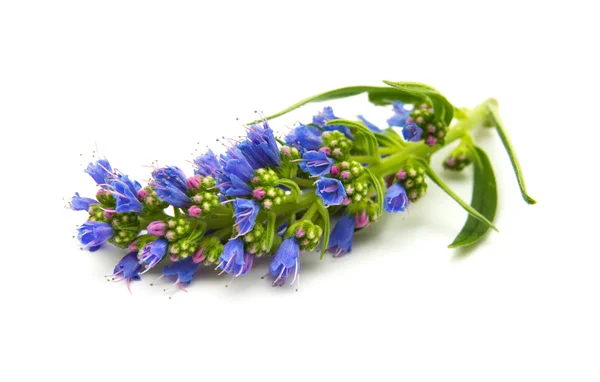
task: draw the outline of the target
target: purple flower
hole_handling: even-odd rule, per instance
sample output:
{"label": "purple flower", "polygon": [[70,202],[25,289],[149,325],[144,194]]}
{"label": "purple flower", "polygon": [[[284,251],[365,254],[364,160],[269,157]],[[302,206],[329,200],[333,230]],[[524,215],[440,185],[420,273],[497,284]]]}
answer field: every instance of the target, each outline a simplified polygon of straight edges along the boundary
{"label": "purple flower", "polygon": [[393,110],[395,114],[389,119],[387,121],[389,126],[404,127],[407,121],[410,116],[408,110],[404,108],[404,104],[399,101],[393,101]]}
{"label": "purple flower", "polygon": [[125,175],[120,175],[110,180],[111,191],[116,200],[116,212],[142,212],[142,205],[137,198],[137,192],[141,189],[141,185],[137,182],[132,181]]}
{"label": "purple flower", "polygon": [[353,139],[353,136],[350,130],[347,126],[339,125],[326,125],[326,121],[327,122],[331,120],[341,119],[334,115],[332,107],[325,107],[323,110],[313,117],[313,123],[319,126],[327,131],[339,131],[343,133],[348,139]]}
{"label": "purple flower", "polygon": [[313,176],[323,176],[329,172],[333,163],[333,160],[327,156],[324,152],[320,151],[309,151],[304,154],[302,159],[300,161],[299,165],[302,171],[310,173]]}
{"label": "purple flower", "polygon": [[236,277],[246,274],[251,268],[253,264],[253,255],[244,252],[244,242],[240,237],[227,242],[219,259],[219,265],[216,267],[222,270],[221,274],[225,272],[233,275]]}
{"label": "purple flower", "polygon": [[133,251],[124,256],[115,267],[113,273],[113,278],[117,281],[125,280],[128,288],[131,294],[130,283],[133,280],[140,280],[140,271],[142,270],[142,266],[139,261],[137,257],[137,252]]}
{"label": "purple flower", "polygon": [[219,174],[218,180],[219,182],[218,186],[221,192],[227,196],[241,196],[250,195],[252,190],[247,183],[251,180],[254,173],[254,169],[240,150],[234,147],[229,149],[227,153],[221,155],[219,161],[222,165],[222,169]]}
{"label": "purple flower", "polygon": [[337,222],[331,233],[328,245],[328,252],[332,253],[334,257],[340,257],[352,251],[352,242],[355,226],[355,218],[348,215],[343,215]]}
{"label": "purple flower", "polygon": [[380,133],[383,131],[377,127],[377,126],[365,119],[362,115],[358,115],[357,118],[359,118],[363,123],[368,128],[372,131],[376,133]]}
{"label": "purple flower", "polygon": [[343,201],[346,196],[346,192],[342,184],[339,180],[331,178],[320,178],[316,183],[317,188],[316,192],[322,199],[325,205],[340,205]]}
{"label": "purple flower", "polygon": [[240,143],[238,147],[250,164],[255,169],[269,167],[276,167],[280,165],[280,158],[276,140],[271,129],[265,121],[262,126],[252,125],[248,130],[247,139]]}
{"label": "purple flower", "polygon": [[214,176],[221,168],[220,164],[218,159],[213,152],[209,149],[206,153],[198,157],[193,161],[197,169],[193,172],[197,175],[208,176]]}
{"label": "purple flower", "polygon": [[243,235],[251,231],[254,227],[256,218],[260,209],[260,205],[255,200],[241,199],[239,198],[234,200],[233,204],[234,206],[234,215],[236,219],[235,225],[239,235]]}
{"label": "purple flower", "polygon": [[296,128],[284,138],[287,144],[294,146],[301,150],[318,150],[323,143],[321,138],[322,132],[320,129],[314,126],[308,126],[301,124]]}
{"label": "purple flower", "polygon": [[154,182],[159,185],[165,187],[175,187],[184,193],[188,191],[187,182],[187,178],[183,171],[179,168],[174,166],[167,166],[167,167],[155,169],[152,173],[152,177],[154,178]]}
{"label": "purple flower", "polygon": [[82,224],[78,229],[78,240],[90,251],[95,251],[104,243],[114,236],[114,232],[112,227],[109,223],[89,221]]}
{"label": "purple flower", "polygon": [[194,274],[197,270],[199,266],[199,261],[198,263],[194,262],[193,257],[190,256],[182,260],[174,262],[172,265],[168,265],[162,268],[162,276],[169,276],[173,275],[177,276],[177,280],[175,284],[187,283],[191,282]]}
{"label": "purple flower", "polygon": [[75,194],[72,198],[70,204],[72,210],[78,211],[83,210],[88,211],[91,205],[100,203],[96,200],[91,198],[80,197],[79,193],[75,193]]}
{"label": "purple flower", "polygon": [[290,237],[283,240],[283,241],[270,264],[269,269],[271,276],[275,278],[272,285],[282,285],[289,276],[294,272],[294,278],[292,281],[292,285],[299,276],[300,266],[299,258],[300,248],[298,241],[294,237]]}
{"label": "purple flower", "polygon": [[408,207],[409,201],[404,187],[398,183],[394,183],[386,192],[384,203],[384,210],[389,213],[393,213],[402,212]]}
{"label": "purple flower", "polygon": [[89,163],[88,167],[84,171],[90,175],[98,185],[100,185],[108,183],[108,179],[112,173],[112,169],[110,163],[106,160],[102,159],[93,163]]}
{"label": "purple flower", "polygon": [[164,238],[160,238],[156,240],[151,242],[150,242],[143,247],[142,252],[138,255],[139,259],[147,264],[146,271],[155,266],[159,262],[161,261],[164,256],[167,252],[168,246],[168,240]]}
{"label": "purple flower", "polygon": [[421,140],[423,132],[422,128],[420,127],[416,124],[412,122],[405,125],[402,129],[402,134],[405,140],[409,142],[417,142]]}

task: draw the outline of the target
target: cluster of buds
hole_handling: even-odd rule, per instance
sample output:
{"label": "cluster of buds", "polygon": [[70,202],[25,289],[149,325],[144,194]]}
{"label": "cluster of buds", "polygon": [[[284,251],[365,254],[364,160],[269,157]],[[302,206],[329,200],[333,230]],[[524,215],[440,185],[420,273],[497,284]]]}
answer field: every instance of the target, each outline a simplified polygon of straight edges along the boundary
{"label": "cluster of buds", "polygon": [[259,201],[262,207],[266,209],[270,209],[275,205],[279,205],[285,202],[286,196],[285,191],[276,185],[279,178],[275,171],[271,169],[259,168],[261,169],[256,170],[252,179],[251,184],[253,188],[252,195],[255,199]]}
{"label": "cluster of buds", "polygon": [[192,206],[187,209],[188,215],[195,218],[205,218],[211,215],[215,208],[219,206],[221,202],[218,195],[218,190],[216,186],[216,180],[211,176],[207,176],[195,175],[195,176],[188,178],[186,182],[188,187],[187,195],[189,196],[193,204]]}
{"label": "cluster of buds", "polygon": [[448,126],[443,121],[435,120],[434,113],[432,106],[426,103],[417,106],[416,105],[407,122],[417,124],[423,131],[422,137],[427,145],[434,146],[437,144],[444,145],[445,141],[445,137],[448,131]]}
{"label": "cluster of buds", "polygon": [[460,171],[473,162],[470,156],[470,151],[468,146],[460,144],[455,150],[454,149],[451,153],[444,161],[443,164],[444,168],[449,170],[456,171]]}
{"label": "cluster of buds", "polygon": [[427,188],[427,184],[425,181],[425,171],[423,167],[418,165],[407,164],[399,170],[396,176],[398,180],[404,187],[410,201],[415,202],[425,195]]}
{"label": "cluster of buds", "polygon": [[319,150],[325,152],[329,156],[337,160],[344,160],[348,158],[353,147],[353,142],[348,138],[340,131],[325,131],[322,135],[323,144]]}
{"label": "cluster of buds", "polygon": [[249,232],[243,236],[246,251],[254,255],[259,256],[263,254],[268,251],[267,244],[268,246],[267,239],[266,230],[262,223],[256,223],[253,229]]}
{"label": "cluster of buds", "polygon": [[158,198],[156,191],[153,186],[147,186],[137,192],[137,198],[141,201],[144,213],[152,213],[162,211],[170,205],[168,203],[163,201]]}
{"label": "cluster of buds", "polygon": [[291,225],[287,230],[284,236],[286,238],[295,238],[298,242],[302,251],[311,251],[315,249],[318,244],[323,231],[321,227],[308,220],[304,219]]}
{"label": "cluster of buds", "polygon": [[121,248],[127,248],[129,245],[135,238],[138,234],[140,229],[138,217],[136,213],[116,213],[111,217],[110,222],[114,231],[114,237],[110,239],[110,242]]}

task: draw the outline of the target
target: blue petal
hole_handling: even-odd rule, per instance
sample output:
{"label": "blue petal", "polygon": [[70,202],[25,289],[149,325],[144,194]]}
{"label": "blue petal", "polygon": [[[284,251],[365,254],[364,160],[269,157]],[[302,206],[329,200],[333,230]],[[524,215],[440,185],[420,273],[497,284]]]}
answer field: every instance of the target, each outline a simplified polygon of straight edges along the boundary
{"label": "blue petal", "polygon": [[406,123],[410,116],[410,112],[404,108],[404,104],[399,101],[393,101],[393,110],[395,114],[387,121],[389,126],[404,127]]}
{"label": "blue petal", "polygon": [[272,276],[277,277],[281,276],[285,278],[290,275],[294,267],[297,267],[297,271],[299,271],[299,263],[298,258],[300,251],[300,247],[298,242],[294,237],[284,239],[270,264],[269,269]]}
{"label": "blue petal", "polygon": [[322,198],[323,202],[327,205],[341,205],[343,201],[346,196],[346,192],[342,184],[339,180],[331,178],[320,178],[316,183],[317,188],[316,193]]}
{"label": "blue petal", "polygon": [[94,163],[90,163],[84,171],[90,175],[98,185],[108,183],[107,179],[111,176],[112,170],[110,163],[106,160],[99,160]]}
{"label": "blue petal", "polygon": [[398,183],[396,183],[389,187],[386,193],[384,201],[384,210],[389,213],[393,213],[402,212],[408,207],[409,201],[405,190],[403,186]]}
{"label": "blue petal", "polygon": [[300,150],[318,150],[321,146],[323,142],[321,136],[323,131],[314,126],[308,126],[301,124],[285,137],[286,144],[288,144],[296,147]]}
{"label": "blue petal", "polygon": [[236,219],[235,225],[239,234],[239,235],[243,235],[251,231],[254,227],[256,218],[260,209],[260,206],[256,200],[241,199],[239,198],[234,200],[234,215]]}
{"label": "blue petal", "polygon": [[209,149],[205,154],[197,157],[194,162],[197,168],[194,172],[196,175],[209,176],[213,176],[219,171],[221,167],[219,163],[218,159],[213,152]]}
{"label": "blue petal", "polygon": [[91,205],[100,203],[96,200],[91,198],[80,197],[79,193],[75,193],[71,200],[71,209],[74,210],[78,211],[83,210],[88,211]]}
{"label": "blue petal", "polygon": [[120,275],[123,279],[130,280],[139,280],[140,278],[139,274],[142,269],[137,256],[137,252],[134,251],[129,253],[123,257],[115,267],[113,275]]}
{"label": "blue petal", "polygon": [[423,131],[417,124],[410,122],[412,123],[409,123],[403,127],[402,132],[404,139],[409,142],[417,142],[421,140]]}
{"label": "blue petal", "polygon": [[188,257],[182,260],[174,262],[172,265],[163,267],[162,272],[164,276],[174,275],[177,276],[179,281],[183,283],[188,283],[192,281],[193,276],[199,267],[200,263],[195,263],[192,257]]}
{"label": "blue petal", "polygon": [[355,218],[348,215],[344,215],[339,219],[331,233],[329,243],[328,251],[337,256],[351,252],[352,248],[352,242],[355,226]]}
{"label": "blue petal", "polygon": [[327,156],[324,152],[320,151],[309,151],[304,154],[302,159],[299,164],[302,171],[310,173],[313,176],[323,176],[329,172],[333,163],[333,160]]}

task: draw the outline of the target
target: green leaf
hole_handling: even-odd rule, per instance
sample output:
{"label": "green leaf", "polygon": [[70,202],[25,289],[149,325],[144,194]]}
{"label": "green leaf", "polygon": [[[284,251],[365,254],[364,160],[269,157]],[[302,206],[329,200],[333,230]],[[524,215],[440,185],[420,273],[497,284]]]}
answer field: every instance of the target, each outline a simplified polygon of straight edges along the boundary
{"label": "green leaf", "polygon": [[435,118],[443,121],[449,126],[454,116],[454,106],[442,95],[435,89],[427,85],[411,82],[402,82],[382,81],[385,83],[402,91],[412,94],[414,97],[424,99],[429,99],[433,106]]}
{"label": "green leaf", "polygon": [[378,215],[381,216],[383,212],[383,206],[385,194],[384,194],[382,185],[380,181],[368,167],[366,167],[365,172],[370,176],[373,186],[375,189],[377,195],[377,199]]}
{"label": "green leaf", "polygon": [[387,128],[381,133],[373,133],[376,139],[379,146],[392,147],[397,147],[401,146],[406,142],[391,128]]}
{"label": "green leaf", "polygon": [[525,182],[520,165],[513,147],[509,140],[508,136],[499,117],[497,106],[495,105],[488,104],[489,116],[491,121],[495,126],[497,131],[509,157],[514,170],[523,199],[529,204],[536,204],[535,200],[527,194]]}
{"label": "green leaf", "polygon": [[421,162],[421,164],[425,167],[427,175],[444,191],[456,201],[460,205],[472,216],[497,231],[499,230],[493,225],[494,224],[479,212],[465,202],[446,185],[443,181],[431,168],[427,163]]}
{"label": "green leaf", "polygon": [[267,214],[266,240],[267,248],[267,252],[268,250],[269,252],[272,247],[276,229],[276,220],[277,216],[275,212],[271,211],[268,211]]}
{"label": "green leaf", "polygon": [[[286,114],[300,107],[309,103],[320,102],[349,97],[364,93],[368,93],[369,101],[376,105],[386,105],[390,104],[395,100],[399,100],[406,103],[410,103],[419,102],[423,100],[422,96],[415,96],[413,92],[409,92],[391,87],[367,86],[352,86],[332,90],[309,97],[302,100],[279,112],[266,117],[265,119],[270,120]],[[248,123],[249,125],[264,121],[261,119]]]}
{"label": "green leaf", "polygon": [[366,140],[368,153],[369,154],[379,161],[380,157],[378,151],[378,147],[377,140],[373,132],[369,129],[361,122],[357,122],[348,120],[340,119],[326,121],[326,125],[341,125],[349,127],[354,129],[355,133],[364,136]]}
{"label": "green leaf", "polygon": [[[484,151],[478,147],[472,147],[474,175],[474,180],[471,207],[480,212],[490,221],[494,221],[497,207],[497,191],[496,182],[493,169],[488,157]],[[477,219],[469,215],[466,222],[461,230],[454,240],[448,247],[451,248],[456,248],[473,244],[480,240],[489,231],[489,226]]]}
{"label": "green leaf", "polygon": [[301,191],[297,183],[289,179],[280,179],[275,182],[275,185],[281,185],[286,187],[289,188],[293,196],[296,203],[298,202],[301,194]]}
{"label": "green leaf", "polygon": [[325,207],[320,199],[319,199],[317,203],[317,208],[323,220],[323,237],[320,258],[321,259],[323,258],[326,252],[328,245],[331,230],[330,225],[330,218],[329,213]]}

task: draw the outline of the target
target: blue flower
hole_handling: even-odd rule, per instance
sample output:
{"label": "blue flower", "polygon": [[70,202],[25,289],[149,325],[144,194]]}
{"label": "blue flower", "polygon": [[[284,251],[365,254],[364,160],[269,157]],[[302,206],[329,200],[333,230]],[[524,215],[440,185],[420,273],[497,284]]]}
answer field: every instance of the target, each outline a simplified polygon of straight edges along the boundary
{"label": "blue flower", "polygon": [[213,176],[219,171],[221,167],[219,163],[218,159],[213,152],[209,149],[204,155],[199,156],[193,161],[196,166],[196,170],[194,172],[195,175],[209,176]]}
{"label": "blue flower", "polygon": [[108,179],[112,173],[112,169],[110,163],[106,160],[102,159],[93,163],[89,163],[88,167],[84,171],[90,175],[98,185],[100,185],[108,183]]}
{"label": "blue flower", "polygon": [[363,122],[363,124],[372,131],[376,133],[380,133],[383,131],[377,127],[377,126],[365,119],[362,115],[358,115],[357,117]]}
{"label": "blue flower", "polygon": [[334,257],[342,256],[352,251],[352,242],[355,226],[355,218],[348,215],[343,215],[337,222],[331,233],[328,245],[328,252],[332,253]]}
{"label": "blue flower", "polygon": [[320,151],[309,151],[304,154],[302,159],[300,161],[299,165],[302,171],[310,173],[313,176],[323,176],[329,172],[333,163],[333,160],[327,156],[324,152]]}
{"label": "blue flower", "polygon": [[200,263],[196,263],[193,261],[193,257],[190,256],[182,260],[174,262],[172,265],[163,267],[162,272],[162,276],[169,276],[173,275],[177,276],[176,284],[184,283],[188,283],[192,281],[193,276],[198,269]]}
{"label": "blue flower", "polygon": [[184,173],[181,169],[175,166],[168,166],[166,167],[157,169],[152,172],[152,176],[154,179],[155,183],[166,188],[170,186],[175,187],[184,193],[188,191],[187,183],[186,182],[187,178]]}
{"label": "blue flower", "polygon": [[393,110],[395,114],[389,119],[387,121],[389,126],[404,127],[406,123],[410,116],[410,112],[404,108],[404,104],[399,101],[393,101]]}
{"label": "blue flower", "polygon": [[316,192],[322,199],[325,205],[341,205],[343,201],[346,196],[346,192],[342,184],[339,180],[331,178],[320,178],[316,183],[317,188]]}
{"label": "blue flower", "polygon": [[114,233],[112,226],[109,223],[89,221],[82,224],[78,229],[78,240],[90,251],[95,251],[104,243],[113,237]]}
{"label": "blue flower", "polygon": [[386,192],[384,203],[384,210],[389,213],[393,213],[402,212],[408,207],[409,201],[404,187],[398,183],[394,183]]}
{"label": "blue flower", "polygon": [[409,142],[417,142],[421,140],[423,131],[418,125],[412,122],[410,123],[409,123],[403,127],[402,132],[404,139]]}
{"label": "blue flower", "polygon": [[221,192],[227,196],[238,196],[251,195],[252,189],[246,184],[251,180],[254,173],[254,169],[240,150],[234,147],[229,149],[227,153],[221,155],[219,161],[222,167],[218,178],[219,182],[218,186]]}
{"label": "blue flower", "polygon": [[133,280],[140,280],[140,271],[142,270],[142,266],[139,261],[137,257],[137,252],[133,251],[124,256],[115,267],[113,272],[113,276],[117,282],[118,281],[125,280],[128,288],[131,293],[130,282]]}
{"label": "blue flower", "polygon": [[294,271],[294,279],[292,280],[292,284],[294,283],[299,274],[300,268],[299,256],[300,252],[300,246],[297,240],[293,237],[289,237],[284,240],[283,241],[270,264],[269,269],[270,273],[275,279],[272,285],[282,285],[287,277],[289,277]]}
{"label": "blue flower", "polygon": [[253,200],[243,199],[238,198],[233,201],[234,209],[234,215],[236,219],[235,225],[239,235],[243,235],[251,231],[254,227],[256,218],[260,209],[260,206],[257,201]]}
{"label": "blue flower", "polygon": [[348,138],[353,140],[353,136],[350,130],[347,126],[339,125],[326,125],[327,122],[332,120],[341,119],[334,115],[332,107],[325,107],[322,111],[313,117],[313,123],[321,127],[327,131],[340,131]]}
{"label": "blue flower", "polygon": [[75,193],[75,194],[72,198],[70,204],[72,210],[78,211],[83,210],[88,211],[90,207],[90,205],[100,203],[96,200],[91,198],[80,197],[79,193]]}
{"label": "blue flower", "polygon": [[277,145],[273,132],[266,122],[262,126],[252,125],[248,130],[247,139],[242,142],[238,147],[250,164],[255,169],[269,167],[275,167],[280,165],[280,157]]}
{"label": "blue flower", "polygon": [[116,202],[116,212],[142,212],[142,205],[137,198],[137,192],[142,187],[137,181],[132,181],[125,175],[120,175],[110,180],[110,185],[112,190],[112,194],[115,196]]}
{"label": "blue flower", "polygon": [[139,259],[147,264],[146,271],[153,267],[162,260],[167,251],[169,243],[166,238],[160,238],[156,240],[151,242],[150,242],[143,247],[142,251],[139,255]]}
{"label": "blue flower", "polygon": [[164,201],[173,206],[180,208],[187,208],[191,203],[190,198],[183,192],[178,188],[173,185],[162,186],[157,184],[154,187],[157,196],[160,200]]}
{"label": "blue flower", "polygon": [[227,242],[219,259],[219,263],[218,267],[222,270],[221,274],[224,272],[234,275],[235,277],[246,274],[251,268],[253,264],[253,255],[244,252],[244,242],[240,237]]}
{"label": "blue flower", "polygon": [[321,136],[322,134],[322,130],[315,126],[308,126],[301,124],[285,137],[285,142],[290,145],[296,147],[301,150],[318,150],[323,143]]}

